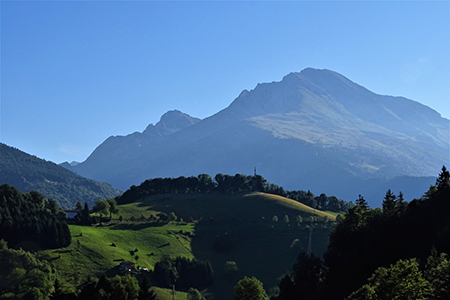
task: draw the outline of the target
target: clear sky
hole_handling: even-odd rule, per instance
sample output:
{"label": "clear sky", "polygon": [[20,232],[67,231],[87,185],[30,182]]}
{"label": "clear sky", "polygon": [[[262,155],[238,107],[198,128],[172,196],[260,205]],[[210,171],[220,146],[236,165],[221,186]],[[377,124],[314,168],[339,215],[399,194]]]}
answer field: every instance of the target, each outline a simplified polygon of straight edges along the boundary
{"label": "clear sky", "polygon": [[433,2],[399,1],[261,2],[154,2],[150,1],[118,2],[31,1],[15,2],[1,1],[1,142],[42,158],[59,163],[65,161],[82,161],[110,135],[123,135],[144,130],[148,124],[157,122],[162,114],[169,110],[177,109],[196,117],[205,118],[228,106],[245,89],[252,90],[258,83],[277,81],[290,72],[297,72],[307,67],[333,70],[376,93],[410,98],[433,108],[450,119],[450,1]]}

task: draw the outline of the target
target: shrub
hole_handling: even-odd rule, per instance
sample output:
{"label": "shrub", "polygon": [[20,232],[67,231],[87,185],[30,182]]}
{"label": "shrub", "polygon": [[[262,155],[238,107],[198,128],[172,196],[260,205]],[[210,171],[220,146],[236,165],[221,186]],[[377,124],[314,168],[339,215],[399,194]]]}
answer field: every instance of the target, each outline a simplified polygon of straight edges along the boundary
{"label": "shrub", "polygon": [[168,217],[168,220],[171,221],[176,221],[177,219],[177,217],[175,213],[173,212],[171,212]]}
{"label": "shrub", "polygon": [[235,261],[227,261],[225,264],[225,279],[230,280],[234,279],[238,271],[239,271]]}

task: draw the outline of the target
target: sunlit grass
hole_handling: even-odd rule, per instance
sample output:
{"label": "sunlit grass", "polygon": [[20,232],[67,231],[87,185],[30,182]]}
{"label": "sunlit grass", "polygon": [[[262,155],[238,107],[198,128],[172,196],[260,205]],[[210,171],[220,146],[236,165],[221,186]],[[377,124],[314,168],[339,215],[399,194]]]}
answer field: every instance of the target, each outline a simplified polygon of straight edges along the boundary
{"label": "sunlit grass", "polygon": [[[226,261],[235,261],[239,269],[238,276],[255,276],[272,287],[277,284],[278,277],[282,275],[293,265],[297,252],[307,248],[309,229],[305,229],[308,224],[308,217],[313,215],[317,217],[314,223],[321,223],[324,219],[335,220],[335,215],[319,211],[292,200],[279,196],[262,193],[232,195],[188,194],[159,195],[145,198],[143,202],[132,203],[118,206],[119,212],[113,216],[113,220],[97,226],[69,226],[72,237],[71,245],[63,249],[47,250],[42,253],[49,258],[55,269],[72,283],[78,285],[83,283],[89,275],[98,276],[103,273],[114,275],[118,270],[117,266],[125,259],[134,262],[139,266],[151,269],[164,255],[194,258],[211,261],[215,273],[215,285],[207,290],[220,300],[232,296],[232,289],[235,282],[224,280],[224,266]],[[214,240],[218,234],[232,234],[235,247],[230,253],[221,253],[213,250]],[[314,230],[312,250],[319,254],[325,250],[329,234],[328,230]],[[177,221],[167,223],[147,221],[151,214],[156,216],[163,212],[167,214],[174,212],[177,216]],[[157,288],[160,299],[171,299],[170,290]],[[294,239],[299,239],[299,248],[294,250],[290,247]],[[299,214],[305,222],[301,225],[294,220]],[[177,299],[185,299],[185,293],[178,292]],[[272,221],[274,214],[278,216],[279,222]],[[185,223],[193,219],[195,223]],[[133,216],[136,221],[129,221]],[[284,221],[287,215],[289,222]],[[118,221],[120,215],[123,221]]]}

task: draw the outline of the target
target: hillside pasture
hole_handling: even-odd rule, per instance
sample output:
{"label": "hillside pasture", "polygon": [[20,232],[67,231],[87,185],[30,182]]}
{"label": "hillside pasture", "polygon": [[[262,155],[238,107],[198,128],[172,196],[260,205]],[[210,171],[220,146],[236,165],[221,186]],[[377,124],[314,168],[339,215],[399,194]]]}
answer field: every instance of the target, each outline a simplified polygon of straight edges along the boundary
{"label": "hillside pasture", "polygon": [[[155,264],[163,255],[193,257],[190,247],[190,237],[185,233],[192,232],[193,228],[192,224],[182,225],[168,224],[164,226],[142,226],[138,223],[123,222],[108,226],[85,226],[69,225],[72,236],[72,242],[70,246],[65,248],[44,251],[43,253],[65,278],[71,278],[74,284],[81,284],[88,275],[98,276],[102,273],[113,275],[117,274],[119,264],[123,261],[132,261],[138,266],[152,269]],[[178,233],[182,231],[185,235]]]}
{"label": "hillside pasture", "polygon": [[[286,215],[293,221],[297,215],[304,217],[314,216],[317,218],[327,218],[331,221],[334,221],[336,217],[332,214],[320,211],[293,200],[277,195],[255,192],[256,193],[231,195],[197,194],[164,194],[147,197],[138,203],[123,205],[124,211],[128,212],[132,211],[135,215],[140,212],[134,208],[139,207],[144,208],[143,212],[149,214],[159,212],[164,212],[167,214],[174,211],[178,217],[186,221],[191,218],[195,220],[210,220],[224,222],[236,221],[246,223],[270,219],[275,215],[282,218]],[[124,218],[129,217],[129,214],[123,216]]]}
{"label": "hillside pasture", "polygon": [[[142,202],[124,205],[134,207],[140,207],[148,213],[161,211],[167,214],[174,212],[180,220],[195,220],[194,234],[191,241],[192,255],[197,258],[211,261],[215,274],[215,285],[209,289],[218,300],[231,298],[233,287],[242,276],[256,276],[263,282],[268,290],[276,287],[279,282],[279,278],[291,268],[298,254],[302,251],[307,251],[310,229],[313,226],[312,239],[312,251],[317,256],[321,256],[327,247],[329,236],[335,216],[331,214],[317,210],[295,201],[281,196],[259,193],[230,195],[192,194],[172,194],[158,195],[145,198]],[[224,266],[227,261],[235,261],[239,270],[232,279],[225,280],[225,273]],[[231,245],[231,249],[221,251],[214,248],[222,237],[225,243]],[[301,224],[296,221],[297,216],[301,216]],[[275,215],[279,221],[272,221]],[[309,221],[312,215],[315,221]],[[285,215],[289,221],[285,222]]]}
{"label": "hillside pasture", "polygon": [[[131,261],[142,267],[153,269],[155,264],[165,255],[173,257],[180,256],[209,260],[214,270],[215,285],[207,289],[218,300],[232,298],[233,285],[244,276],[255,276],[263,282],[267,290],[276,287],[281,276],[291,268],[300,251],[306,251],[311,227],[312,227],[312,251],[317,256],[321,256],[325,250],[335,216],[313,209],[302,204],[283,197],[261,193],[233,195],[189,194],[169,194],[146,197],[143,201],[118,206],[119,211],[111,222],[89,226],[81,226],[71,225],[72,243],[69,247],[43,252],[51,261],[57,271],[66,278],[70,278],[77,285],[82,284],[88,275],[99,275],[104,272],[111,277],[119,272],[118,267],[121,261]],[[236,262],[238,270],[233,276],[226,278],[225,265],[228,260]],[[177,216],[177,220],[169,222],[158,221],[157,218],[163,213],[167,215],[173,212]],[[170,295],[170,291],[158,286],[158,293],[164,298]],[[122,216],[122,222],[118,221],[118,216]],[[302,221],[297,223],[299,215]],[[181,299],[185,295],[180,293]]]}

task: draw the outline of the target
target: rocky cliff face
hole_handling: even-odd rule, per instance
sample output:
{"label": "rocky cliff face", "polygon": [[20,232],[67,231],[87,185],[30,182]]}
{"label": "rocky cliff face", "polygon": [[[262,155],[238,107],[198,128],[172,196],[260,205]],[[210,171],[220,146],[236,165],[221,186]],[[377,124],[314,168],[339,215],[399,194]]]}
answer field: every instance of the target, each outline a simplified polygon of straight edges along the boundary
{"label": "rocky cliff face", "polygon": [[[151,125],[142,133],[135,133],[125,137],[111,137],[98,147],[86,161],[74,167],[76,171],[85,176],[105,181],[123,189],[152,177],[196,176],[201,173],[251,174],[255,166],[259,173],[270,181],[289,189],[309,189],[315,193],[332,194],[351,201],[371,187],[399,176],[436,176],[443,164],[449,164],[449,121],[430,108],[406,98],[378,95],[335,72],[308,68],[298,73],[291,73],[278,82],[258,84],[252,91],[244,91],[226,108],[212,116],[200,121],[179,112],[167,113],[155,126]],[[423,184],[425,190],[429,185],[430,177]],[[419,193],[410,197],[420,197]]]}

